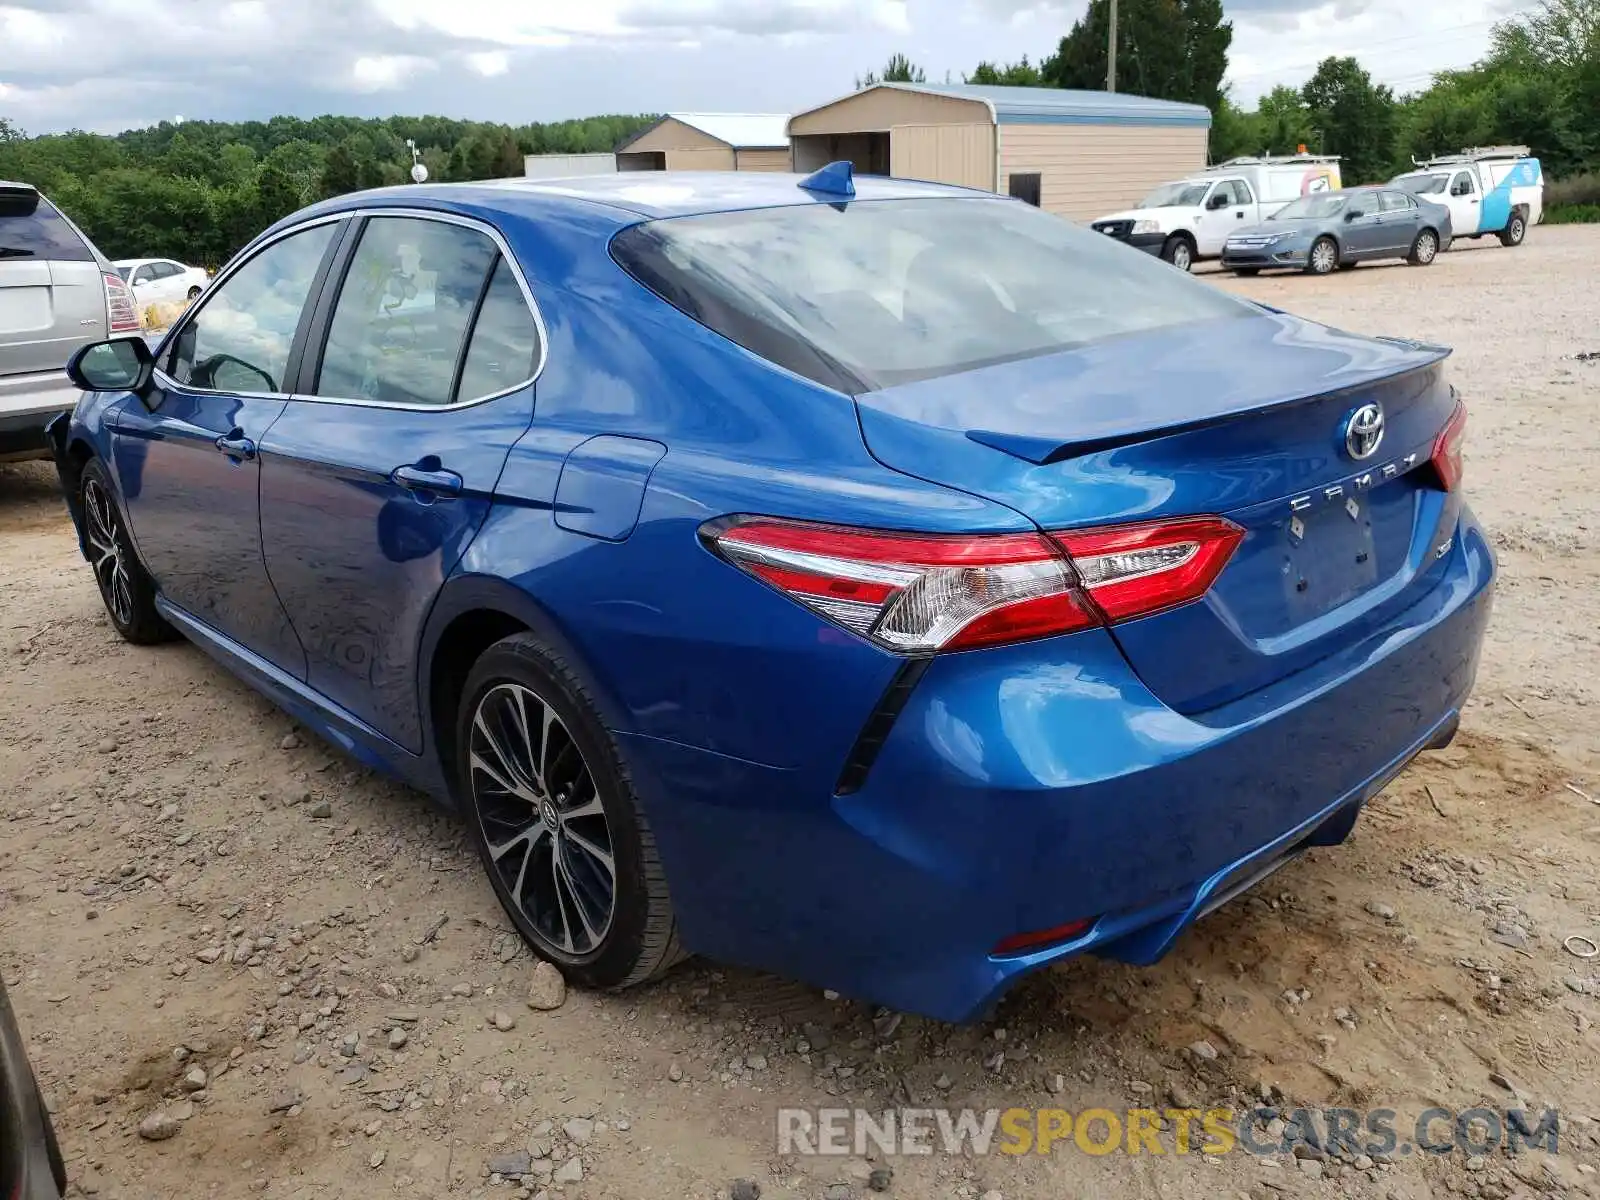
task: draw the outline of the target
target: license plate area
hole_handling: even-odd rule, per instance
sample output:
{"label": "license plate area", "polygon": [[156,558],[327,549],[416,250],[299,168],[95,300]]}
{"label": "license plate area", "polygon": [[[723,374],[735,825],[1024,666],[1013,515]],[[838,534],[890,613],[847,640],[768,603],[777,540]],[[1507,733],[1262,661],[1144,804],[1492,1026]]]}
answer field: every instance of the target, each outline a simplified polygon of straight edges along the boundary
{"label": "license plate area", "polygon": [[1297,623],[1312,619],[1342,605],[1376,585],[1380,577],[1371,503],[1375,493],[1355,495],[1290,518],[1282,563],[1282,577],[1285,603]]}

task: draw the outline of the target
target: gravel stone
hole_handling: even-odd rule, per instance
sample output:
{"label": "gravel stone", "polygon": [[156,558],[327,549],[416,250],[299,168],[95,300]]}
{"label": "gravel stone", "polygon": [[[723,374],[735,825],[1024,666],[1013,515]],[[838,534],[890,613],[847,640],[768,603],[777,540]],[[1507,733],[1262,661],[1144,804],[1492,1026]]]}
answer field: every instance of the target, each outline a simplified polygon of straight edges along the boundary
{"label": "gravel stone", "polygon": [[164,1110],[158,1110],[145,1118],[138,1127],[138,1133],[141,1138],[148,1141],[164,1141],[175,1137],[181,1129],[181,1122],[170,1113]]}
{"label": "gravel stone", "polygon": [[552,964],[541,960],[535,966],[530,977],[527,1004],[529,1008],[538,1011],[550,1011],[560,1008],[566,999],[566,983],[559,969]]}

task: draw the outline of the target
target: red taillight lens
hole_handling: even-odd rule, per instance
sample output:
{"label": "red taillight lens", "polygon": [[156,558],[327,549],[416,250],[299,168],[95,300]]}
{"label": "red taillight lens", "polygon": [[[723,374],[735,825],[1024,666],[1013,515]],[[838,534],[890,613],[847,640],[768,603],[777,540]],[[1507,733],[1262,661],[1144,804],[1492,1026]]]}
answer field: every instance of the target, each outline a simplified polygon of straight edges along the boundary
{"label": "red taillight lens", "polygon": [[140,331],[141,325],[131,290],[118,274],[108,272],[103,275],[108,315],[109,331],[114,334]]}
{"label": "red taillight lens", "polygon": [[1467,411],[1464,403],[1458,400],[1450,418],[1436,440],[1430,459],[1445,491],[1454,490],[1460,482],[1463,474],[1463,451],[1467,417]]}
{"label": "red taillight lens", "polygon": [[1197,599],[1209,589],[1241,541],[1244,532],[1231,522],[1216,516],[1137,524],[1055,534],[1056,540],[1067,550],[1092,600],[1112,623],[1147,615]]}
{"label": "red taillight lens", "polygon": [[1064,534],[931,535],[901,534],[764,518],[748,519],[707,529],[706,538],[727,559],[825,617],[894,651],[912,653],[978,648],[1070,632],[1171,608],[1205,594],[1243,534],[1224,519],[1208,517],[1149,523]]}

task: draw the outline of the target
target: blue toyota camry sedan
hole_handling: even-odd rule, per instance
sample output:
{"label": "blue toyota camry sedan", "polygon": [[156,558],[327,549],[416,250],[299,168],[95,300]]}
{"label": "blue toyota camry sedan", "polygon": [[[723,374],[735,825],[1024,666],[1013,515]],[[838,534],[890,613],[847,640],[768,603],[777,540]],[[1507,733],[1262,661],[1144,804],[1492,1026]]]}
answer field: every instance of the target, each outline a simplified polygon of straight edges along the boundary
{"label": "blue toyota camry sedan", "polygon": [[977,1017],[1023,974],[1082,951],[1151,963],[1192,923],[1307,849],[1345,839],[1363,805],[1416,755],[1453,737],[1491,610],[1493,556],[1461,496],[1464,412],[1436,345],[1347,334],[1233,297],[1023,203],[954,187],[851,176],[837,163],[814,176],[694,173],[411,187],[339,197],[279,222],[242,251],[158,347],[115,339],[82,350],[69,369],[86,396],[50,432],[73,518],[112,623],[133,643],[182,634],[346,751],[461,810],[498,898],[533,949],[589,988],[634,985],[695,952],[952,1021]]}

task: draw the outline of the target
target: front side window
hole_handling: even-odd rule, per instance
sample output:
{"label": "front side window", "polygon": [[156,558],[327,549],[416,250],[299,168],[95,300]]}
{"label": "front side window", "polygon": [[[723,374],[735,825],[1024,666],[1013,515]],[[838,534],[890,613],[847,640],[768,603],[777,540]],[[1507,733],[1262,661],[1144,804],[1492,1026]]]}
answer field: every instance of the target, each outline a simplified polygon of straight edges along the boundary
{"label": "front side window", "polygon": [[494,241],[483,233],[457,224],[420,218],[378,217],[367,223],[342,285],[332,317],[315,390],[317,396],[409,405],[444,405],[452,403],[457,372],[467,334],[499,254]]}
{"label": "front side window", "polygon": [[268,246],[209,292],[205,303],[179,331],[166,370],[181,384],[206,390],[280,394],[288,390],[285,377],[294,336],[316,275],[338,226],[327,222],[298,232]]}
{"label": "front side window", "polygon": [[613,239],[613,257],[642,283],[701,323],[779,365],[842,391],[860,392],[1075,348],[1110,338],[1214,319],[1249,316],[1255,308],[1100,235],[1033,208],[1008,201],[963,198],[820,204],[661,219],[630,227]]}

